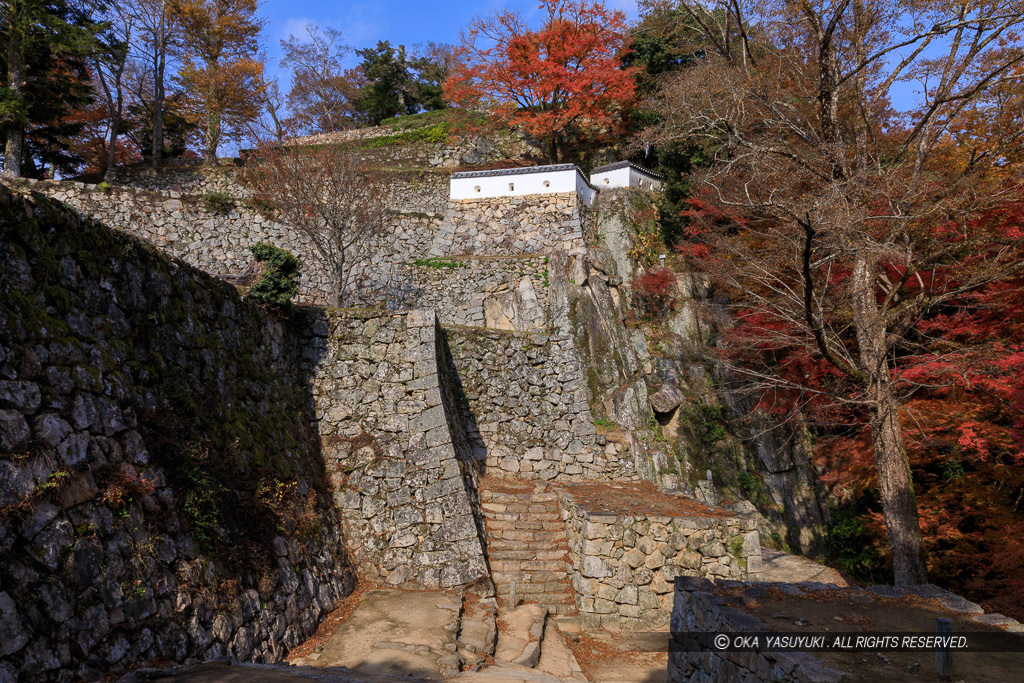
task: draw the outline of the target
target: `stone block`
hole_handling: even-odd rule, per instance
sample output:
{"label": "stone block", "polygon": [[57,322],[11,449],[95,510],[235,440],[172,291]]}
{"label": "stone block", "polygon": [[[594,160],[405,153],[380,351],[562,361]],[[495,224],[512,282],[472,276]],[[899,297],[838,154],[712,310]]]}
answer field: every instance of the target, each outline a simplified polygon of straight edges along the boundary
{"label": "stone block", "polygon": [[634,569],[642,566],[647,558],[643,552],[636,548],[633,548],[626,552],[622,559],[625,564]]}
{"label": "stone block", "polygon": [[[615,597],[615,602],[626,605],[638,605],[638,588],[634,585],[627,585],[621,589]],[[636,615],[628,615],[631,616],[638,616]]]}
{"label": "stone block", "polygon": [[440,427],[447,427],[447,423],[443,406],[438,405],[427,409],[418,415],[410,417],[409,424],[410,430],[416,432],[425,432]]}
{"label": "stone block", "polygon": [[612,573],[606,562],[600,558],[592,556],[584,556],[582,563],[581,571],[584,577],[593,578],[603,578],[611,576]]}

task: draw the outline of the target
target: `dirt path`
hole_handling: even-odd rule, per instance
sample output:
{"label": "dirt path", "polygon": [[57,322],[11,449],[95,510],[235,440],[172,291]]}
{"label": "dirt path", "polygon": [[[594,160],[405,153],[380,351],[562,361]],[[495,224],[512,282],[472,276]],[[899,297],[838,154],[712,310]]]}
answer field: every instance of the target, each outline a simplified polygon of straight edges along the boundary
{"label": "dirt path", "polygon": [[762,547],[762,562],[763,580],[767,582],[799,583],[804,582],[811,582],[832,583],[841,587],[849,585],[838,571],[803,556],[790,554]]}
{"label": "dirt path", "polygon": [[422,679],[441,679],[447,660],[454,656],[457,625],[461,604],[460,596],[442,592],[414,592],[394,590],[375,590],[367,593],[350,615],[323,644],[303,658],[290,660],[295,664],[317,667],[344,667],[360,674],[415,677]]}

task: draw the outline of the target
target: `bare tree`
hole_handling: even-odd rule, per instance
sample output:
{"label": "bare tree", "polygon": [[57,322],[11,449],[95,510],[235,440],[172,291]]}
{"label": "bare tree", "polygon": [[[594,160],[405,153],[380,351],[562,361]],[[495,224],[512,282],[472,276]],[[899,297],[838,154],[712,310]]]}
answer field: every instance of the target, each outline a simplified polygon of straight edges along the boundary
{"label": "bare tree", "polygon": [[305,28],[306,34],[305,39],[292,35],[280,42],[285,55],[280,64],[292,70],[292,86],[287,96],[287,101],[298,126],[311,132],[333,132],[350,127],[354,124],[352,101],[361,85],[358,75],[343,68],[342,60],[352,49],[342,42],[342,35],[339,31],[329,28],[322,29],[309,23]]}
{"label": "bare tree", "polygon": [[[909,395],[923,385],[914,379],[913,365],[948,361],[954,355],[930,346],[920,323],[928,313],[970,291],[1016,272],[1007,238],[975,219],[984,209],[1014,196],[1020,187],[997,171],[1024,131],[1019,129],[997,140],[967,136],[964,145],[953,145],[950,137],[972,117],[985,116],[993,89],[1020,82],[1024,54],[1015,33],[1024,22],[1024,7],[1017,1],[948,2],[767,0],[756,2],[682,0],[678,6],[708,48],[702,58],[666,79],[661,93],[649,104],[660,121],[640,134],[637,146],[685,140],[704,143],[712,163],[698,177],[702,192],[695,230],[712,252],[707,268],[730,293],[749,334],[734,335],[729,343],[765,350],[797,349],[819,366],[826,380],[766,365],[725,361],[763,390],[783,390],[803,401],[825,396],[861,412],[869,428],[897,584],[926,581],[914,490],[899,411]],[[889,103],[894,85],[917,83],[922,97],[914,110],[896,114]]]}
{"label": "bare tree", "polygon": [[[281,143],[293,134],[294,124],[292,120],[286,116],[287,111],[285,97],[280,91],[278,79],[268,80],[264,72],[260,77],[261,97],[259,103],[259,112],[257,117],[246,123],[247,137],[251,142],[257,146],[266,142]],[[266,63],[265,55],[261,55],[260,61]]]}
{"label": "bare tree", "polygon": [[255,198],[272,206],[278,220],[303,234],[313,246],[332,285],[331,305],[342,306],[351,293],[354,274],[373,252],[383,237],[386,217],[385,186],[380,173],[363,166],[337,146],[306,147],[297,145],[277,146],[264,145],[241,173],[242,182],[251,189]]}
{"label": "bare tree", "polygon": [[158,168],[164,149],[164,127],[166,88],[165,75],[169,59],[176,44],[178,33],[178,26],[174,14],[170,12],[168,0],[134,0],[130,6],[138,24],[136,46],[150,64],[153,90],[152,95],[152,164]]}
{"label": "bare tree", "polygon": [[106,28],[93,48],[91,59],[95,72],[95,78],[104,97],[107,111],[107,145],[104,166],[106,179],[110,179],[116,164],[118,138],[122,131],[127,86],[126,75],[131,61],[132,43],[136,36],[138,19],[134,7],[128,4],[95,4],[91,9],[98,12],[97,20],[102,21]]}

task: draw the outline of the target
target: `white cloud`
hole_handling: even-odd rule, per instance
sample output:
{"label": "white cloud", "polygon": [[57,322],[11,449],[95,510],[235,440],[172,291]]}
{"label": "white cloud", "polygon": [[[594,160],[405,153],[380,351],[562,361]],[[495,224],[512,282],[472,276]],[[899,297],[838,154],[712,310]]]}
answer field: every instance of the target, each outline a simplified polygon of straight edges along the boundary
{"label": "white cloud", "polygon": [[274,36],[275,40],[283,40],[292,36],[301,37],[306,34],[306,26],[318,23],[306,17],[294,17],[288,19],[280,24]]}

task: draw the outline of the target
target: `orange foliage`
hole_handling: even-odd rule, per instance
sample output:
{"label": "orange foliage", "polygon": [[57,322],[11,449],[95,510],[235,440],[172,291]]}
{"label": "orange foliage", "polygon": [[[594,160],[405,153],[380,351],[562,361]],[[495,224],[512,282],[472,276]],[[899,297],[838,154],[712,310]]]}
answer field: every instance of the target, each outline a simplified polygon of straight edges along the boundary
{"label": "orange foliage", "polygon": [[606,9],[602,3],[585,0],[541,0],[540,6],[548,16],[540,30],[530,29],[518,14],[507,10],[497,12],[490,17],[474,21],[458,54],[459,65],[445,84],[445,94],[453,103],[468,108],[483,108],[497,121],[519,123],[528,131],[552,142],[552,161],[557,161],[556,137],[573,126],[601,127],[612,123],[614,114],[634,98],[635,69],[620,66],[626,20],[624,13]]}
{"label": "orange foliage", "polygon": [[[987,609],[1024,619],[1024,382],[1024,278],[1019,277],[990,285],[960,298],[920,323],[923,334],[948,350],[943,363],[920,363],[913,357],[905,358],[897,374],[912,368],[914,378],[934,385],[916,393],[901,410],[920,516],[920,523],[932,581],[981,603]],[[865,430],[823,443],[817,450],[819,465],[828,471],[822,480],[838,498],[871,489],[876,485],[869,436]],[[1014,202],[982,217],[995,231],[1010,234],[1024,226],[1024,208]],[[867,519],[881,549],[885,544],[884,524],[878,512]]]}

